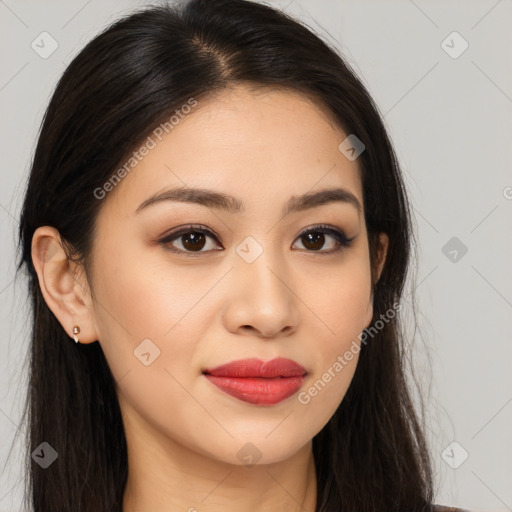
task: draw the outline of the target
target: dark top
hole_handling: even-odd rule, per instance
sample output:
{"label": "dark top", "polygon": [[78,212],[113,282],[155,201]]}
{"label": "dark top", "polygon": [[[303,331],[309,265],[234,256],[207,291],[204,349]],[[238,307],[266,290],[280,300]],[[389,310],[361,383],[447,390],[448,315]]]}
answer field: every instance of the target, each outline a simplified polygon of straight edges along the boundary
{"label": "dark top", "polygon": [[450,507],[441,505],[433,505],[433,509],[432,507],[433,512],[470,512],[467,510],[454,507]]}

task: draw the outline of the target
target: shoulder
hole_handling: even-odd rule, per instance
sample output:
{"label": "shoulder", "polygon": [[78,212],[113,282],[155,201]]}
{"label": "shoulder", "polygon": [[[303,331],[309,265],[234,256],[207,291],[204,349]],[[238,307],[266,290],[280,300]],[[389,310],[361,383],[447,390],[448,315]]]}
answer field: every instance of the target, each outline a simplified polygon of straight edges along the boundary
{"label": "shoulder", "polygon": [[446,506],[440,505],[432,505],[432,512],[471,512],[467,510],[459,508]]}

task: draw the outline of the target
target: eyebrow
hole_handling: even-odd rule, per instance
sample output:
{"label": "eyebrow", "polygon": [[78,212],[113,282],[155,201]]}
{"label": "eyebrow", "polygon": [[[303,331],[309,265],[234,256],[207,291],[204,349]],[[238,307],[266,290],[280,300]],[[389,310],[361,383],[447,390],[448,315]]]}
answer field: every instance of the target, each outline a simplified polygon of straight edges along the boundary
{"label": "eyebrow", "polygon": [[[148,207],[164,201],[173,201],[198,204],[211,208],[223,210],[229,213],[239,213],[244,211],[244,207],[241,200],[229,195],[211,190],[202,188],[193,188],[186,186],[171,189],[155,194],[144,201],[139,205],[135,211],[136,214]],[[356,208],[358,215],[362,210],[362,206],[356,196],[346,189],[340,188],[335,188],[308,193],[298,196],[292,196],[285,205],[282,212],[282,216],[310,209],[333,202],[340,202],[349,204]]]}

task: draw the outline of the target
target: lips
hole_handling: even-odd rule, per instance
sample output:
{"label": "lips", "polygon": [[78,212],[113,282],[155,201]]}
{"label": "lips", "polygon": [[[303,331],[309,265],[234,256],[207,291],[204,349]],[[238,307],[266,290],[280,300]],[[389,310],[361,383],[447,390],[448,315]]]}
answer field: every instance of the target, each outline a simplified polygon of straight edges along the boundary
{"label": "lips", "polygon": [[224,392],[240,400],[257,405],[273,405],[282,401],[297,392],[302,385],[307,374],[306,369],[294,361],[284,358],[278,358],[268,361],[252,358],[253,359],[238,360],[210,369],[205,370],[203,374],[211,383]]}

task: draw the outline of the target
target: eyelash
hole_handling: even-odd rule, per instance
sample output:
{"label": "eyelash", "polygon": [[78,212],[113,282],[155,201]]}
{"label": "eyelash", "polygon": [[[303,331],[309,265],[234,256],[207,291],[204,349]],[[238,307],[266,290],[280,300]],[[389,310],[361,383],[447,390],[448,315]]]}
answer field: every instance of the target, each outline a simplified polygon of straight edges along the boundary
{"label": "eyelash", "polygon": [[[169,243],[191,232],[204,234],[210,236],[218,243],[218,238],[208,229],[201,225],[190,225],[172,233],[157,241],[168,251],[179,254],[185,254],[191,257],[196,257],[211,251],[185,251],[168,245]],[[355,237],[347,238],[344,232],[338,229],[325,224],[319,224],[319,225],[308,228],[297,235],[297,240],[310,232],[327,234],[333,236],[338,243],[337,247],[328,251],[318,251],[306,250],[306,252],[327,255],[337,253],[350,246]]]}

